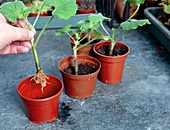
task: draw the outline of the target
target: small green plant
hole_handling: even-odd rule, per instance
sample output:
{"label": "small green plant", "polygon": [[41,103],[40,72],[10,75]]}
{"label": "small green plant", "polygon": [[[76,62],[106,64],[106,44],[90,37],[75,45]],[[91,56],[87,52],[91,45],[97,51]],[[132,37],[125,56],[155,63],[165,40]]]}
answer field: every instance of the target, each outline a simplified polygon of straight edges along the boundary
{"label": "small green plant", "polygon": [[105,20],[105,21],[109,21],[111,19],[103,16],[101,19],[98,17],[100,19],[96,19],[95,16],[98,16],[102,14],[100,13],[98,14],[93,15],[95,14],[91,14],[89,15],[87,20],[82,20],[77,23],[77,27],[80,28],[78,29],[82,31],[80,32],[86,32],[87,34],[87,36],[86,36],[89,42],[91,39],[91,34],[96,34],[97,31],[99,34],[98,28],[100,27],[100,23],[98,22],[102,21],[101,22]]}
{"label": "small green plant", "polygon": [[158,16],[158,20],[168,28],[170,28],[170,0],[162,0],[160,4],[159,5],[163,7],[163,11],[164,13],[162,15]]}
{"label": "small green plant", "polygon": [[[43,10],[43,7],[46,6],[53,6],[54,8],[53,12],[52,10],[52,15],[48,22],[43,26],[43,28],[36,39],[34,41],[34,38],[30,39],[32,45],[32,49],[34,57],[36,68],[37,71],[35,75],[32,80],[33,80],[37,83],[40,83],[42,86],[42,92],[43,90],[43,89],[46,85],[47,82],[46,81],[48,78],[43,72],[41,68],[40,63],[37,52],[36,47],[42,35],[53,18],[56,16],[60,19],[64,19],[66,20],[75,15],[77,10],[76,0],[43,0],[43,4],[44,3],[41,7],[41,10]],[[39,17],[41,11],[39,11],[37,16],[33,24],[30,24],[27,18],[30,12],[29,11],[22,1],[16,0],[13,2],[7,2],[3,3],[0,7],[0,13],[1,13],[5,16],[7,20],[11,22],[15,22],[18,21],[24,29],[20,21],[21,19],[25,19],[27,21],[30,30],[33,30]]]}
{"label": "small green plant", "polygon": [[[143,20],[139,20],[133,19],[133,18],[138,11],[140,7],[140,5],[144,3],[145,0],[125,0],[126,3],[127,1],[133,4],[137,5],[137,8],[133,14],[124,22],[122,22],[118,28],[112,28],[112,32],[111,36],[103,25],[104,24],[100,21],[99,21],[101,26],[107,35],[105,37],[104,35],[102,40],[110,41],[109,42],[111,43],[110,47],[110,51],[109,55],[112,56],[113,52],[116,42],[117,41],[128,31],[133,29],[137,29],[140,26],[142,26],[146,24],[150,24],[149,20],[145,19]],[[96,17],[96,21],[97,20],[104,18],[104,16],[102,14],[98,15],[98,16],[94,14],[93,17]],[[123,30],[122,32],[120,31]]]}
{"label": "small green plant", "polygon": [[[39,0],[34,0],[31,5],[32,6],[28,6],[28,10],[32,13],[36,13],[40,12],[40,14],[45,13],[49,12],[47,11],[52,11],[52,8],[49,6],[44,5],[44,2]],[[43,9],[42,7],[43,5]]]}
{"label": "small green plant", "polygon": [[162,0],[160,4],[162,7],[163,5],[163,9],[165,13],[170,14],[170,0]]}
{"label": "small green plant", "polygon": [[[66,26],[61,29],[56,30],[55,33],[58,37],[59,36],[65,33],[70,37],[73,42],[74,46],[72,49],[73,49],[74,63],[75,75],[78,75],[78,64],[77,55],[77,51],[83,47],[91,43],[96,40],[101,39],[103,39],[103,35],[98,31],[98,28],[100,25],[98,21],[109,20],[109,18],[103,16],[102,19],[100,19],[96,20],[95,17],[91,17],[92,15],[93,14],[89,15],[88,20],[83,21],[83,20],[79,22],[78,21],[77,28],[78,29],[71,29],[71,24],[70,24]],[[88,41],[86,43],[82,44],[80,44],[82,40],[83,42],[83,40],[88,37]],[[87,32],[87,35],[86,35],[82,37],[81,38],[81,34],[84,32]],[[92,40],[90,37],[91,32],[93,35],[94,33],[94,37]],[[76,37],[73,37],[74,36]]]}

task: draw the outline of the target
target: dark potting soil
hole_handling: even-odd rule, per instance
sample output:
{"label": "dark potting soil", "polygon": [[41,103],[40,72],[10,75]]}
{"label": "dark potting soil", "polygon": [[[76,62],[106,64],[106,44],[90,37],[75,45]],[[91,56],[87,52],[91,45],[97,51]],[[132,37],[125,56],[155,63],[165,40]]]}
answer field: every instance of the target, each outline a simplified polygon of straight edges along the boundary
{"label": "dark potting soil", "polygon": [[[113,52],[111,56],[116,56],[125,54],[129,51],[128,50],[126,47],[122,46],[115,46],[113,50]],[[110,46],[102,46],[96,51],[99,53],[106,56],[110,56],[109,51],[110,53]]]}
{"label": "dark potting soil", "polygon": [[[88,38],[83,39],[80,43],[81,44],[83,45],[84,44],[88,42]],[[101,40],[95,40],[90,43],[90,44],[94,44],[99,42]]]}
{"label": "dark potting soil", "polygon": [[[78,75],[83,75],[90,74],[96,71],[97,69],[95,66],[91,65],[90,65],[86,63],[87,64],[79,64],[78,67]],[[64,72],[74,75],[75,75],[75,71],[74,66],[70,66],[66,68],[65,67]]]}
{"label": "dark potting soil", "polygon": [[163,16],[159,16],[158,19],[160,22],[170,30],[170,23],[169,19],[170,15],[161,15]]}
{"label": "dark potting soil", "polygon": [[69,113],[71,109],[72,111],[71,104],[63,102],[60,106],[61,106],[61,111],[59,111],[59,119],[62,120],[63,123],[66,121],[69,116],[70,116],[72,115]]}

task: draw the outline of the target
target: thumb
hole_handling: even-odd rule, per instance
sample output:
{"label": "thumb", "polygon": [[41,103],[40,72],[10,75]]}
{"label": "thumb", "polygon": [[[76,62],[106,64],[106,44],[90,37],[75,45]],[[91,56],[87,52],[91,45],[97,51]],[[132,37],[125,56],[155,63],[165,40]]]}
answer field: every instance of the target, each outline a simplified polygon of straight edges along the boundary
{"label": "thumb", "polygon": [[15,35],[12,40],[15,41],[22,41],[29,40],[34,37],[35,33],[34,31],[30,31],[30,30],[24,28],[14,27],[13,32],[14,30],[14,35]]}

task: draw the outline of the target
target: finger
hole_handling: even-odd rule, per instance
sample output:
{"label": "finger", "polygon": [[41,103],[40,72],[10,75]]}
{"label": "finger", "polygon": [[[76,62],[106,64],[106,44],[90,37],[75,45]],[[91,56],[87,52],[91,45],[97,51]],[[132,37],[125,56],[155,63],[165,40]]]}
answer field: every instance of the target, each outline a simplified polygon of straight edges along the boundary
{"label": "finger", "polygon": [[[24,19],[23,19],[21,20],[20,21],[20,22],[11,23],[11,25],[18,27],[29,29],[30,29],[30,27],[29,23]],[[33,28],[31,28],[32,30],[30,31],[34,31],[32,32],[36,33],[36,30]]]}
{"label": "finger", "polygon": [[29,52],[29,48],[24,46],[19,46],[21,45],[17,46],[19,45],[9,45],[11,46],[7,46],[4,50],[0,51],[0,54],[18,54],[25,53]]}
{"label": "finger", "polygon": [[17,40],[22,41],[29,40],[34,37],[35,33],[34,31],[30,31],[30,30],[17,27],[12,27],[13,29],[13,33],[14,31],[12,39],[10,40],[15,41],[19,41]]}
{"label": "finger", "polygon": [[21,53],[25,53],[29,52],[30,49],[28,47],[24,46],[17,46],[16,48],[17,54]]}
{"label": "finger", "polygon": [[28,30],[28,26],[29,26],[26,20],[25,19],[21,19],[23,20],[20,20],[20,22],[16,21],[18,22],[9,23],[14,26],[19,27],[27,28]]}
{"label": "finger", "polygon": [[28,41],[23,41],[19,42],[14,42],[13,45],[17,45],[24,46],[30,49],[32,48],[32,46],[30,42]]}
{"label": "finger", "polygon": [[6,18],[0,13],[0,22],[7,22]]}

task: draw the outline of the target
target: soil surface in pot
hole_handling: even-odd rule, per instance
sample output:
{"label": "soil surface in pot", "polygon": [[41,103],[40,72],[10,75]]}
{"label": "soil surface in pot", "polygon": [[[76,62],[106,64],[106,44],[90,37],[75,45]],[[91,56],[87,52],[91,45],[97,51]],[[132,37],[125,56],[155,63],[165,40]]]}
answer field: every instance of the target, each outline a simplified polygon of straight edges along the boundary
{"label": "soil surface in pot", "polygon": [[[125,47],[121,46],[115,46],[113,50],[113,52],[111,56],[115,56],[122,55],[126,54],[128,51],[129,50]],[[96,51],[99,53],[103,55],[110,56],[109,51],[110,53],[110,46],[102,46]]]}
{"label": "soil surface in pot", "polygon": [[[88,38],[83,39],[80,43],[81,44],[83,45],[84,44],[88,42]],[[94,44],[100,42],[100,40],[95,40],[90,43],[90,44]]]}
{"label": "soil surface in pot", "polygon": [[[79,64],[78,67],[78,75],[83,75],[90,74],[96,71],[97,70],[96,66],[90,65],[86,63],[87,64]],[[74,75],[75,75],[75,71],[74,66],[70,66],[66,68],[65,67],[64,72]]]}

